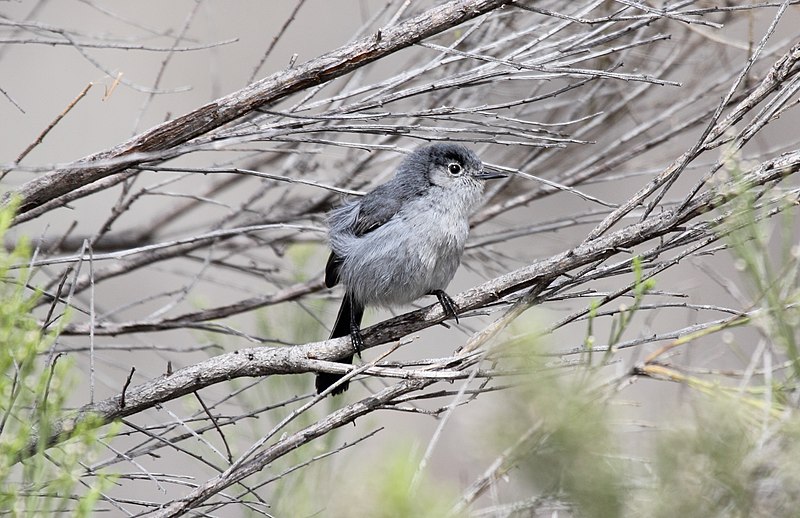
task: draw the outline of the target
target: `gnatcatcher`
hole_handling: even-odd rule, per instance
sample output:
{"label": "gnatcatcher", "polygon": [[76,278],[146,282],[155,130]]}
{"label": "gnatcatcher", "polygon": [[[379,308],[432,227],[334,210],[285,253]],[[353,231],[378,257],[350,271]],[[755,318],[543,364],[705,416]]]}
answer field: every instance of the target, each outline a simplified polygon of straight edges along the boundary
{"label": "gnatcatcher", "polygon": [[[360,327],[365,305],[388,307],[408,304],[426,295],[435,295],[447,316],[457,319],[457,308],[454,302],[444,291],[456,273],[469,232],[469,216],[481,201],[485,180],[506,176],[483,171],[482,163],[472,151],[460,144],[440,143],[417,149],[402,161],[393,179],[379,186],[364,196],[332,210],[328,216],[330,246],[332,250],[326,265],[325,283],[328,288],[343,282],[345,293],[330,338],[350,335],[355,352],[360,354],[363,344]],[[319,394],[343,376],[321,372],[316,379],[316,389]],[[346,382],[335,389],[333,395],[345,391],[349,387]],[[342,361],[352,364],[352,355]]]}

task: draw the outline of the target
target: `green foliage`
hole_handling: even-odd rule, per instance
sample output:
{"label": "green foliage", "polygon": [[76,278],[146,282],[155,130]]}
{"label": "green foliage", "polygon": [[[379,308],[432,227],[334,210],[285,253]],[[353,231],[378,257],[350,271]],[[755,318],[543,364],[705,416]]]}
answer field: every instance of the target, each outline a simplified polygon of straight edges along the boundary
{"label": "green foliage", "polygon": [[[800,359],[795,335],[798,321],[798,257],[793,218],[785,218],[777,234],[771,215],[789,208],[785,199],[764,200],[745,188],[735,193],[734,215],[722,225],[737,264],[751,290],[753,317],[740,316],[676,339],[662,348],[662,352],[692,345],[737,327],[758,326],[762,336],[776,346],[773,350],[785,353],[789,369],[772,369],[766,378],[751,376],[746,384],[731,387],[724,379],[697,376],[670,365],[674,361],[664,354],[650,356],[636,367],[637,372],[693,388],[693,416],[663,415],[666,430],[653,435],[646,447],[648,454],[640,461],[633,457],[622,441],[626,432],[617,429],[613,411],[614,384],[600,378],[603,367],[654,284],[654,279],[645,277],[640,259],[633,259],[632,305],[622,308],[612,321],[608,352],[598,366],[593,363],[594,329],[602,300],[593,301],[589,308],[582,364],[570,371],[549,369],[534,344],[515,341],[511,357],[520,363],[515,369],[530,372],[517,387],[505,393],[493,421],[500,423],[493,436],[506,452],[500,473],[520,473],[537,501],[555,500],[568,504],[571,516],[589,517],[672,516],[703,517],[797,516],[800,493],[800,472],[796,460],[800,452],[800,421],[793,411]],[[776,235],[780,254],[774,254]],[[733,162],[731,174],[740,174]],[[670,427],[670,418],[679,423]]]}
{"label": "green foliage", "polygon": [[503,404],[498,407],[498,415],[492,420],[501,426],[495,430],[497,440],[511,448],[507,468],[520,467],[526,481],[539,495],[557,497],[573,503],[582,516],[604,518],[623,516],[625,498],[624,481],[624,466],[619,460],[608,407],[604,402],[603,394],[592,388],[595,381],[589,371],[586,376],[565,375],[546,369],[534,348],[529,344],[515,356],[520,363],[517,368],[532,371],[518,385],[503,396]]}
{"label": "green foliage", "polygon": [[[644,276],[641,257],[635,255],[631,262],[632,273],[634,274],[634,281],[630,289],[634,298],[633,303],[630,307],[624,304],[620,304],[618,314],[612,319],[610,333],[608,340],[608,347],[602,357],[601,365],[606,364],[615,353],[615,345],[619,343],[632,322],[633,317],[639,310],[645,298],[655,287],[655,279]],[[595,299],[590,302],[588,311],[586,332],[583,345],[587,353],[585,357],[586,362],[591,365],[594,360],[594,347],[596,339],[594,332],[594,325],[600,308],[603,304],[603,299]]]}
{"label": "green foliage", "polygon": [[616,344],[621,340],[624,333],[629,326],[633,316],[639,309],[645,297],[655,286],[655,280],[651,278],[644,279],[643,276],[642,262],[640,256],[635,256],[632,260],[632,270],[634,274],[634,278],[633,289],[634,301],[631,307],[621,306],[619,316],[613,320],[608,343],[610,347]]}
{"label": "green foliage", "polygon": [[[10,254],[0,248],[0,364],[0,511],[7,511],[14,516],[35,516],[66,512],[78,516],[90,516],[103,488],[111,484],[109,477],[97,475],[87,484],[81,479],[87,474],[81,464],[87,461],[98,446],[98,424],[87,420],[73,430],[71,439],[45,451],[44,444],[37,442],[36,452],[29,452],[29,444],[38,437],[49,435],[51,423],[61,415],[74,378],[72,361],[49,353],[58,331],[43,332],[32,314],[36,300],[25,286],[29,276],[26,268],[12,268],[12,265],[27,264],[31,252],[23,239]],[[11,208],[0,211],[0,241],[8,229],[13,216]],[[77,497],[75,489],[79,483],[88,485],[90,489]]]}
{"label": "green foliage", "polygon": [[755,447],[753,431],[735,404],[727,405],[720,401],[714,402],[706,401],[698,405],[702,411],[696,413],[696,422],[689,426],[681,426],[664,434],[657,447],[654,490],[646,492],[648,504],[654,517],[688,516],[750,516],[753,494],[749,486],[745,460]]}
{"label": "green foliage", "polygon": [[648,509],[648,515],[656,518],[677,516],[698,517],[797,517],[797,504],[800,500],[800,470],[795,460],[800,452],[800,422],[795,418],[788,419],[781,425],[769,431],[764,430],[749,408],[734,401],[710,398],[698,402],[694,420],[664,433],[658,443],[653,464],[654,480],[635,495],[634,509]]}
{"label": "green foliage", "polygon": [[[800,452],[800,424],[792,405],[800,368],[796,331],[800,316],[798,312],[798,261],[794,215],[788,216],[796,204],[793,198],[780,195],[769,198],[741,181],[743,166],[738,153],[732,152],[725,157],[726,171],[733,180],[731,213],[720,226],[745,286],[749,291],[751,317],[738,317],[675,340],[670,347],[696,345],[700,337],[710,337],[737,326],[756,326],[772,353],[785,353],[789,370],[764,368],[766,376],[754,376],[738,387],[730,387],[721,380],[708,380],[657,364],[645,367],[659,370],[669,379],[683,384],[702,396],[694,400],[695,417],[659,435],[652,464],[653,480],[634,495],[635,509],[647,509],[647,516],[734,517],[766,516],[783,517],[797,516],[800,497],[800,471],[795,460]],[[780,224],[770,217],[777,213],[785,214]],[[759,358],[743,358],[753,366]]]}
{"label": "green foliage", "polygon": [[[421,474],[421,479],[414,481],[415,474],[418,468],[420,459],[413,447],[401,445],[395,445],[390,453],[382,455],[379,462],[370,462],[366,473],[354,477],[352,472],[341,479],[334,487],[341,488],[325,516],[356,518],[439,518],[444,517],[459,518],[454,514],[448,514],[458,492],[443,481]],[[345,480],[359,480],[358,486],[340,484]]]}
{"label": "green foliage", "polygon": [[[790,360],[795,381],[800,377],[800,352],[795,331],[800,323],[800,286],[797,281],[800,268],[798,248],[796,242],[795,208],[797,204],[796,194],[766,200],[755,190],[740,181],[742,175],[742,162],[737,153],[730,152],[726,157],[726,172],[737,181],[732,184],[738,187],[729,195],[735,196],[734,212],[722,226],[722,230],[728,233],[727,240],[735,259],[735,263],[750,291],[753,307],[761,309],[754,321],[768,337],[784,350]],[[784,215],[782,224],[778,225],[769,217],[777,211]]]}

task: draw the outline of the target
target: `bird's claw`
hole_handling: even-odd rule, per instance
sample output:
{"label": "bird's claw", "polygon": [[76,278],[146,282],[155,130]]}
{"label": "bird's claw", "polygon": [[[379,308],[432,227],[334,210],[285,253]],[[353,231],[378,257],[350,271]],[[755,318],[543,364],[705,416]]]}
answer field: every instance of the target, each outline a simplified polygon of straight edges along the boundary
{"label": "bird's claw", "polygon": [[453,318],[458,325],[459,321],[457,311],[458,307],[450,296],[442,290],[434,290],[431,294],[436,296],[439,302],[442,307],[444,314],[449,318]]}
{"label": "bird's claw", "polygon": [[364,348],[364,344],[362,336],[359,327],[355,326],[351,328],[351,341],[356,354],[361,358],[361,352]]}

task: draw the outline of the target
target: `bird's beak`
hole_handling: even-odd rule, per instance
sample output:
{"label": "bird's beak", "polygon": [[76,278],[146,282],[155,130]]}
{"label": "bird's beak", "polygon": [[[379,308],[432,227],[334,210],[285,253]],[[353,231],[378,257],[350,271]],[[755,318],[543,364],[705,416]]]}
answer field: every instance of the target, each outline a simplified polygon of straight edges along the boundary
{"label": "bird's beak", "polygon": [[473,175],[477,179],[485,180],[503,178],[507,177],[508,175],[503,173],[499,173],[489,172],[483,170]]}

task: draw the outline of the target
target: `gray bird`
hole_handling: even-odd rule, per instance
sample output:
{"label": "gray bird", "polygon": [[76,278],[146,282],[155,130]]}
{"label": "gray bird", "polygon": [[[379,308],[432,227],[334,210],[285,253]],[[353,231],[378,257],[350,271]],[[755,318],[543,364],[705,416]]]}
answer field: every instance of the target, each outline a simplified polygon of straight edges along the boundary
{"label": "gray bird", "polygon": [[[454,302],[444,291],[456,273],[469,232],[469,216],[481,201],[485,180],[506,175],[484,172],[482,163],[472,151],[462,145],[443,143],[419,148],[403,160],[392,179],[360,198],[332,210],[328,216],[330,246],[332,251],[326,264],[325,285],[330,288],[341,282],[346,290],[330,338],[350,335],[356,354],[363,349],[360,326],[365,306],[391,307],[410,303],[426,295],[435,295],[447,316],[457,319],[457,308]],[[319,394],[343,376],[320,372],[316,379],[316,389]],[[343,384],[332,392],[337,394],[347,390],[349,384]],[[352,364],[352,355],[342,361]]]}

